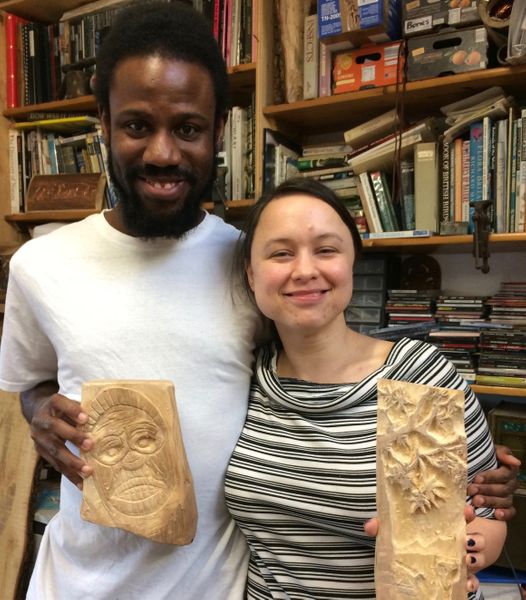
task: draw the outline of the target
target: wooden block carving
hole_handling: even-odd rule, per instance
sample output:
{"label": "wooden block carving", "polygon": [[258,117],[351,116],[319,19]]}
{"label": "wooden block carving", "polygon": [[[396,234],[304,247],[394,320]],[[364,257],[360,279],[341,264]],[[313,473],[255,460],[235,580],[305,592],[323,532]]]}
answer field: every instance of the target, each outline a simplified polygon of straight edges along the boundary
{"label": "wooden block carving", "polygon": [[377,504],[380,527],[376,543],[376,560],[375,571],[376,597],[394,600],[466,600],[465,536],[466,528],[464,513],[467,480],[466,445],[464,426],[464,394],[460,391],[383,379],[378,381],[377,470]]}
{"label": "wooden block carving", "polygon": [[81,210],[85,209],[102,210],[106,180],[105,175],[100,173],[83,173],[81,174],[39,175],[32,177],[28,189],[26,201],[26,212],[30,212],[54,210]]}
{"label": "wooden block carving", "polygon": [[89,416],[89,422],[82,428],[94,439],[94,448],[89,452],[81,451],[81,456],[94,468],[94,474],[84,481],[81,514],[83,519],[102,525],[120,528],[156,541],[180,545],[190,544],[196,534],[197,512],[192,479],[183,443],[177,412],[173,385],[167,381],[94,381],[83,384],[81,405]]}

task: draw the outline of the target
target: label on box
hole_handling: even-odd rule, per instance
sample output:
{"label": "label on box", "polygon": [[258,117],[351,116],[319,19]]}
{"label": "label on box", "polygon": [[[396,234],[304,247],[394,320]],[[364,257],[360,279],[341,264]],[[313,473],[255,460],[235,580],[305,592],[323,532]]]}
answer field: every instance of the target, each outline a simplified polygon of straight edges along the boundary
{"label": "label on box", "polygon": [[383,0],[358,0],[358,5],[360,28],[368,28],[377,26],[383,23]]}
{"label": "label on box", "polygon": [[433,24],[432,15],[422,17],[405,21],[405,34],[415,33],[432,29]]}
{"label": "label on box", "polygon": [[318,12],[319,34],[320,38],[340,34],[342,31],[340,10],[339,1],[337,0],[318,0]]}
{"label": "label on box", "polygon": [[370,82],[375,80],[376,74],[375,66],[373,65],[365,65],[362,67],[361,80],[364,83]]}
{"label": "label on box", "polygon": [[461,9],[459,8],[453,8],[455,9],[450,9],[448,15],[448,23],[451,24],[456,24],[460,23],[461,19]]}

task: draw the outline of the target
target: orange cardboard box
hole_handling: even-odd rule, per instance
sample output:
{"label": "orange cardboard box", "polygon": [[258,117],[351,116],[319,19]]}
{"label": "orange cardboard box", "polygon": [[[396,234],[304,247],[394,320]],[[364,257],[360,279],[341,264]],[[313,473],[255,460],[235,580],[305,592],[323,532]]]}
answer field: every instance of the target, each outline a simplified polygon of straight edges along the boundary
{"label": "orange cardboard box", "polygon": [[334,94],[390,85],[402,80],[403,73],[404,55],[402,42],[397,41],[383,44],[370,45],[336,54],[334,60],[333,76]]}

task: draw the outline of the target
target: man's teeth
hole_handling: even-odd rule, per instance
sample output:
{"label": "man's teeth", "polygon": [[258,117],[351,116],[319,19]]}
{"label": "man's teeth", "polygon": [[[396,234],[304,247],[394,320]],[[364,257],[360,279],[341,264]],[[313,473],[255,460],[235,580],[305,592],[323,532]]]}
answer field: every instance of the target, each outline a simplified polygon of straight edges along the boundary
{"label": "man's teeth", "polygon": [[167,182],[163,183],[159,182],[153,182],[151,181],[149,182],[154,188],[162,190],[174,187],[175,183],[176,182]]}

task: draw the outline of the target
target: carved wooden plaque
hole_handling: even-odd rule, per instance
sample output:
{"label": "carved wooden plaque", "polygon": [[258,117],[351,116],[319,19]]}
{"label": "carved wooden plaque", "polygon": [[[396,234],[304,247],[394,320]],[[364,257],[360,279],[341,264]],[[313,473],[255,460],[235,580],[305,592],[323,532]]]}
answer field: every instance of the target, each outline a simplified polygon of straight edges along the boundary
{"label": "carved wooden plaque", "polygon": [[375,571],[376,597],[394,600],[466,600],[465,536],[466,528],[464,513],[467,481],[466,444],[464,428],[464,393],[460,391],[382,379],[378,383],[377,468],[377,506],[380,525],[376,545],[376,560]]}
{"label": "carved wooden plaque", "polygon": [[33,485],[38,459],[30,433],[29,426],[21,413],[19,394],[0,391],[0,438],[1,442],[0,453],[0,551],[0,595],[3,600],[14,600],[21,597],[27,574],[31,570],[30,541],[32,537],[32,514],[31,510]]}
{"label": "carved wooden plaque", "polygon": [[190,544],[196,534],[197,512],[192,479],[183,443],[177,412],[173,384],[168,381],[112,381],[87,382],[83,384],[81,405],[89,416],[88,423],[82,427],[94,441],[93,449],[88,452],[81,450],[81,455],[94,470],[94,474],[83,482],[82,519],[106,526],[120,528],[156,541],[180,545]]}
{"label": "carved wooden plaque", "polygon": [[105,175],[100,173],[80,173],[78,174],[38,175],[32,177],[28,189],[26,200],[26,212],[30,212],[54,210],[81,210],[85,209],[102,210],[106,180]]}

